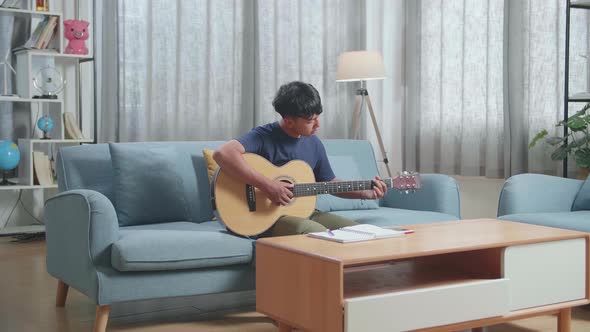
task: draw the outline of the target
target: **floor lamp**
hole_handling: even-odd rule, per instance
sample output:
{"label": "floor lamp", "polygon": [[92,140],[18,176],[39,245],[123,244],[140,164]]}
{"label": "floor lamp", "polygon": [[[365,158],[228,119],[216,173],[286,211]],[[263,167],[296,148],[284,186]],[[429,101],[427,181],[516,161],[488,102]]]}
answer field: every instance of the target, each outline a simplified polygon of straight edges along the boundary
{"label": "floor lamp", "polygon": [[354,140],[360,138],[360,115],[365,102],[366,102],[377,138],[379,146],[389,177],[392,176],[383,142],[374,113],[366,85],[366,81],[371,80],[380,80],[385,79],[385,70],[382,56],[379,52],[369,51],[355,51],[351,52],[346,52],[339,55],[336,82],[342,82],[361,81],[361,86],[356,92],[355,104],[353,113],[351,133]]}

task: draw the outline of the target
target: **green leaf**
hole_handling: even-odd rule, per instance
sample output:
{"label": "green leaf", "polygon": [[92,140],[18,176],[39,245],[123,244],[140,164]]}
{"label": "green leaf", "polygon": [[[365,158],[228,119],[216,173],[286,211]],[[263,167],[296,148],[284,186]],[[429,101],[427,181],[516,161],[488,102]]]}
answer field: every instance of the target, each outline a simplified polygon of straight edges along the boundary
{"label": "green leaf", "polygon": [[590,168],[590,148],[581,148],[576,151],[574,155],[576,163],[579,165],[577,166],[583,167]]}
{"label": "green leaf", "polygon": [[590,109],[590,103],[588,104],[586,104],[580,111],[576,112],[577,113],[573,116],[580,116],[586,114],[587,110]]}
{"label": "green leaf", "polygon": [[584,136],[582,137],[576,140],[576,141],[569,144],[572,148],[577,148],[581,147],[587,143],[590,139],[590,137],[586,136]]}
{"label": "green leaf", "polygon": [[550,145],[556,145],[561,143],[565,141],[565,138],[561,137],[553,136],[555,137],[547,137],[545,141]]}
{"label": "green leaf", "polygon": [[551,159],[554,160],[562,160],[566,158],[568,152],[566,148],[567,147],[561,146],[551,154]]}
{"label": "green leaf", "polygon": [[567,123],[567,127],[568,127],[573,131],[579,131],[583,130],[587,128],[587,123],[582,118],[578,116],[574,116],[569,119]]}
{"label": "green leaf", "polygon": [[529,149],[535,146],[537,142],[547,135],[549,134],[547,130],[545,128],[538,133],[536,135],[530,143],[528,147],[529,147]]}

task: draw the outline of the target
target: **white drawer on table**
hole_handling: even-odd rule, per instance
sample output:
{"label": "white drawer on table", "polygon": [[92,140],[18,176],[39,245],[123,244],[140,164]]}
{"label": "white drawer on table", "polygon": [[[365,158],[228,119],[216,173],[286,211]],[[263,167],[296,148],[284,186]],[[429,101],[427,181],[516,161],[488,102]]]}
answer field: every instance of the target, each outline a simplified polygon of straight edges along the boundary
{"label": "white drawer on table", "polygon": [[508,279],[489,279],[432,287],[375,295],[350,298],[345,300],[345,332],[382,331],[405,331],[503,315],[509,312],[508,297]]}
{"label": "white drawer on table", "polygon": [[583,237],[578,239],[564,240],[530,244],[509,247],[505,249],[503,260],[503,277],[510,279],[510,310],[516,310],[569,301],[584,299],[586,295],[586,241]]}

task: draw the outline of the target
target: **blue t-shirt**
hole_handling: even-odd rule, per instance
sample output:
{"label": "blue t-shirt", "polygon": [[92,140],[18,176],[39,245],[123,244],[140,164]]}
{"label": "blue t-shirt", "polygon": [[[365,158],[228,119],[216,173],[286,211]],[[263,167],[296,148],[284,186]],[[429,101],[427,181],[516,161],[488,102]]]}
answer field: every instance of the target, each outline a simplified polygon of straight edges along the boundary
{"label": "blue t-shirt", "polygon": [[329,163],[325,149],[318,137],[314,135],[308,137],[302,136],[298,138],[294,138],[285,133],[280,126],[278,122],[274,122],[261,126],[255,128],[246,134],[236,139],[239,142],[244,146],[246,152],[257,154],[265,158],[276,166],[281,166],[292,160],[303,160],[312,168],[317,182],[329,181],[333,180],[335,176]]}

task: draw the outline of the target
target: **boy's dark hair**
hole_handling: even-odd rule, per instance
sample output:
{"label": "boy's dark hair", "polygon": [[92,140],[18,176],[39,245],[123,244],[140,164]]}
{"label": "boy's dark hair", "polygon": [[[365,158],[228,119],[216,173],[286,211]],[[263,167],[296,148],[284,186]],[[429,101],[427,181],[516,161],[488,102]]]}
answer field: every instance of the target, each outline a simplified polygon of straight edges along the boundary
{"label": "boy's dark hair", "polygon": [[272,104],[276,111],[284,118],[288,116],[310,119],[316,114],[321,114],[323,110],[322,107],[320,95],[313,85],[299,81],[294,81],[282,85],[277,92],[273,100]]}

